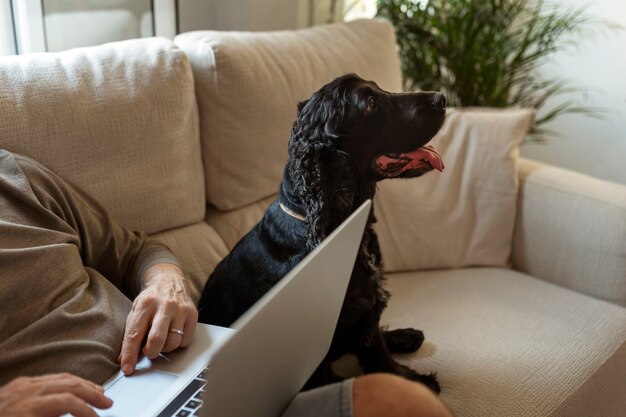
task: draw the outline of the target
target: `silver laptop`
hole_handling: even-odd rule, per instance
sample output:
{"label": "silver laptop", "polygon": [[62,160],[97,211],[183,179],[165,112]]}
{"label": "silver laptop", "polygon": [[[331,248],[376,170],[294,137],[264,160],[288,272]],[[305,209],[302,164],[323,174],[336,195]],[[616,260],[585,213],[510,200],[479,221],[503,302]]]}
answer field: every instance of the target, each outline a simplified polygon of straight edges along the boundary
{"label": "silver laptop", "polygon": [[189,347],[150,360],[144,357],[138,364],[136,373],[126,378],[120,371],[105,384],[106,395],[113,399],[114,405],[110,410],[96,410],[100,416],[115,417],[155,416],[248,417],[277,417],[299,391],[327,353],[331,343],[371,205],[369,199],[347,219],[312,252],[233,324],[233,329],[199,324]]}

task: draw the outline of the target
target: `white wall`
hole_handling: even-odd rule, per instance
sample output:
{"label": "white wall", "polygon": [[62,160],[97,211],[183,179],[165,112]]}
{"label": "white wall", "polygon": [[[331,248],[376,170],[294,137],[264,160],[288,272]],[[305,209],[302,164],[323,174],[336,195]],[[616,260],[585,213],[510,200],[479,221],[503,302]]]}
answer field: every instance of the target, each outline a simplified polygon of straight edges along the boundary
{"label": "white wall", "polygon": [[[180,22],[180,32],[195,30],[231,30],[258,31],[296,29],[327,22],[331,0],[183,0],[179,2]],[[338,0],[336,7],[340,11],[343,6],[343,0]],[[337,17],[341,18],[341,13],[337,13]]]}
{"label": "white wall", "polygon": [[[597,120],[578,115],[567,115],[546,126],[559,132],[561,137],[548,139],[546,143],[540,144],[529,143],[522,146],[522,156],[580,171],[599,177],[626,184],[626,1],[622,0],[553,0],[553,2],[569,6],[589,5],[588,12],[595,17],[622,25],[625,29],[616,31],[605,31],[591,42],[585,43],[577,51],[555,55],[552,63],[541,69],[542,74],[554,76],[566,76],[577,84],[590,87],[588,94],[577,94],[576,98],[584,104],[610,108],[605,121]],[[547,107],[559,101],[552,101]]]}

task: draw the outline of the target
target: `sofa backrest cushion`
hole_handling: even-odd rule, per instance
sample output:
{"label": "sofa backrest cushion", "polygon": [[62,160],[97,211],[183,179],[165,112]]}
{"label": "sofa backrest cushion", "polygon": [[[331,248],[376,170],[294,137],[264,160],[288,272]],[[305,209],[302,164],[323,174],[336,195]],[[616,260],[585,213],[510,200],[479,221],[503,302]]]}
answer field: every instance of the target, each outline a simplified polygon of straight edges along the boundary
{"label": "sofa backrest cushion", "polygon": [[375,20],[360,20],[354,22],[323,26],[295,31],[265,32],[215,32],[207,31],[191,32],[177,36],[175,41],[189,56],[194,72],[200,115],[201,135],[206,177],[207,201],[222,210],[236,209],[276,193],[287,157],[287,146],[298,102],[307,98],[324,84],[345,73],[354,72],[366,79],[374,80],[384,89],[398,92],[402,87],[400,65],[396,50],[394,29],[386,22]]}
{"label": "sofa backrest cushion", "polygon": [[153,38],[112,43],[97,47],[77,49],[60,53],[38,54],[1,58],[0,64],[0,147],[34,158],[61,176],[86,190],[108,209],[117,220],[131,228],[155,232],[203,220],[205,210],[204,179],[200,148],[198,120],[192,72],[186,56],[170,40]]}
{"label": "sofa backrest cushion", "polygon": [[375,207],[378,220],[377,228],[386,271],[401,271],[478,266],[508,266],[512,248],[518,190],[517,168],[520,145],[532,123],[534,114],[531,110],[511,109],[507,110],[476,108],[460,110],[449,110],[444,126],[431,143],[439,150],[445,165],[443,172],[432,172],[422,177],[406,180],[388,180],[381,182],[375,200]]}

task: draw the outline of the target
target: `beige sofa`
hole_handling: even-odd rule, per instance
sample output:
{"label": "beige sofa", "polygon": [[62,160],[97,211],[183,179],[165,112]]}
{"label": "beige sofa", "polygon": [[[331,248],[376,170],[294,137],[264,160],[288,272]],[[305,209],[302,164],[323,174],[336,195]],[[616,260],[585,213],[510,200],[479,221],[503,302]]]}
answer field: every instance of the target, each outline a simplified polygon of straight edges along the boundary
{"label": "beige sofa", "polygon": [[[441,397],[459,417],[565,416],[618,417],[626,412],[626,187],[518,158],[518,147],[533,116],[526,111],[473,110],[453,111],[435,145],[442,149],[447,170],[414,180],[381,182],[376,202],[379,232],[392,297],[383,322],[391,326],[412,326],[425,330],[426,342],[417,353],[398,357],[421,371],[437,371],[442,387]],[[0,147],[35,158],[54,171],[89,191],[126,226],[147,231],[170,246],[183,263],[196,296],[215,265],[259,218],[277,191],[296,105],[324,83],[346,72],[355,72],[391,91],[401,91],[401,76],[392,27],[381,21],[359,21],[294,32],[254,33],[199,32],[180,35],[173,41],[162,39],[135,40],[58,53],[3,58],[0,62]]]}

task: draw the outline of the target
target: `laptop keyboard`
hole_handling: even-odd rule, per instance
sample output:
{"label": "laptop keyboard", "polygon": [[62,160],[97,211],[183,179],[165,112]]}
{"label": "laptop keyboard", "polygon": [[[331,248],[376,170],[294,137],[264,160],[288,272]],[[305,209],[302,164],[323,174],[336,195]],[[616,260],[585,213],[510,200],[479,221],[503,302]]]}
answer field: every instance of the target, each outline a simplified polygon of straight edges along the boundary
{"label": "laptop keyboard", "polygon": [[157,417],[188,417],[197,416],[196,412],[202,404],[202,395],[206,383],[205,374],[208,368],[205,368],[202,372],[183,389]]}

